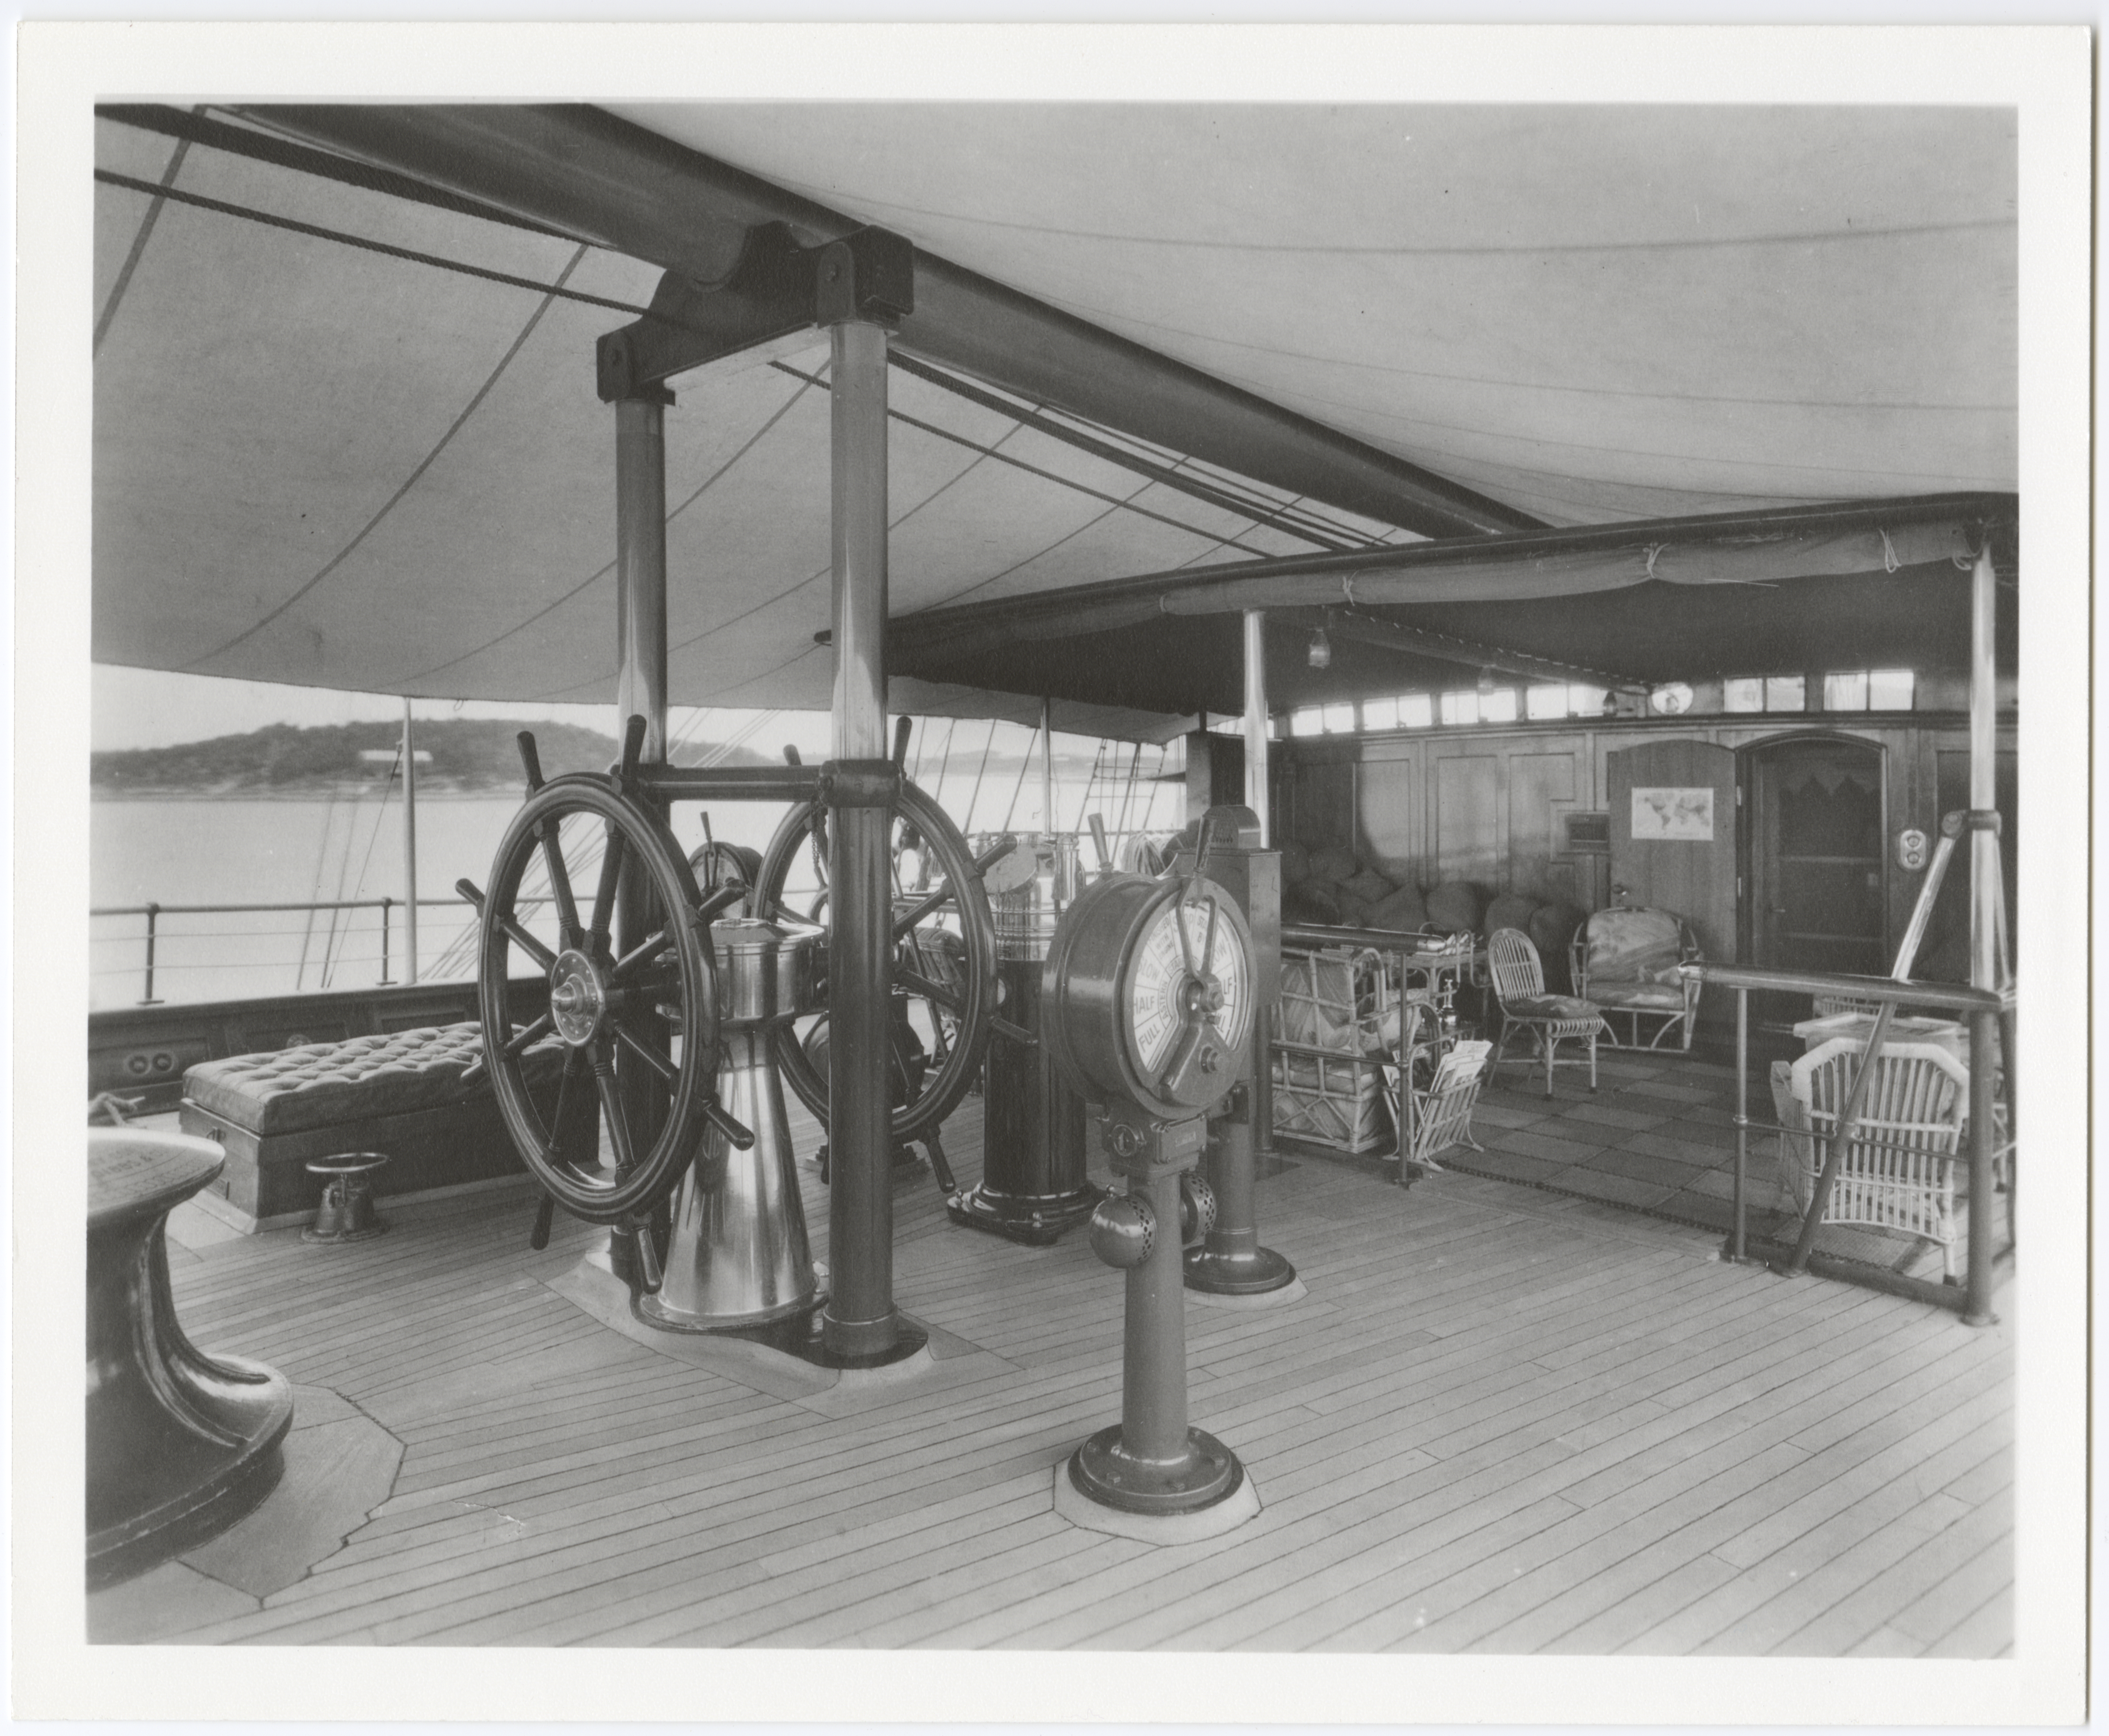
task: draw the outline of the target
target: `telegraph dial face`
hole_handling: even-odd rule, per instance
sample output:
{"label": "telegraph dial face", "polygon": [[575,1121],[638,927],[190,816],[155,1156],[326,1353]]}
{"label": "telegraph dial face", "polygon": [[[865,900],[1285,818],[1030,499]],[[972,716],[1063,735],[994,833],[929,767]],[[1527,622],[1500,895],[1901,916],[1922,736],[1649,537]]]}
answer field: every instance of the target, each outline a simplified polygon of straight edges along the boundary
{"label": "telegraph dial face", "polygon": [[[1182,1033],[1198,1019],[1217,1030],[1226,1049],[1239,1047],[1249,1012],[1245,952],[1227,921],[1209,922],[1213,897],[1193,903],[1166,903],[1144,936],[1128,974],[1128,1040],[1145,1078],[1163,1078]],[[1204,1005],[1204,982],[1215,986],[1215,1009]],[[1201,979],[1186,977],[1190,955]],[[1185,948],[1178,944],[1181,925],[1185,927]]]}
{"label": "telegraph dial face", "polygon": [[1071,1086],[1091,1103],[1133,1105],[1145,1115],[1171,1121],[1194,1119],[1222,1100],[1249,1071],[1253,970],[1248,927],[1235,900],[1219,886],[1199,876],[1169,882],[1128,875],[1109,875],[1087,884],[1064,912],[1054,933],[1042,975],[1042,1030],[1050,1060]]}
{"label": "telegraph dial face", "polygon": [[1249,956],[1240,929],[1224,911],[1229,901],[1218,889],[1204,882],[1192,894],[1167,899],[1154,914],[1131,953],[1121,997],[1127,1045],[1136,1068],[1163,1099],[1198,1105],[1211,1103],[1226,1089],[1249,1030],[1250,1014]]}

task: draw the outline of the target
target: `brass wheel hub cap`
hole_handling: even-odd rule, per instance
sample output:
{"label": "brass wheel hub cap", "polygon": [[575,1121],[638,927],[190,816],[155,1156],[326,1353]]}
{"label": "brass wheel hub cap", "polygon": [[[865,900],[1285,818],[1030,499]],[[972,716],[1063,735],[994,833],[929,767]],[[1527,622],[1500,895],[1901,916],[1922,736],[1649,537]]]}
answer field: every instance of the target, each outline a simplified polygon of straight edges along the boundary
{"label": "brass wheel hub cap", "polygon": [[559,1037],[572,1047],[582,1047],[590,1042],[598,1031],[607,1006],[607,992],[596,965],[584,952],[568,949],[560,954],[550,972],[549,1007]]}

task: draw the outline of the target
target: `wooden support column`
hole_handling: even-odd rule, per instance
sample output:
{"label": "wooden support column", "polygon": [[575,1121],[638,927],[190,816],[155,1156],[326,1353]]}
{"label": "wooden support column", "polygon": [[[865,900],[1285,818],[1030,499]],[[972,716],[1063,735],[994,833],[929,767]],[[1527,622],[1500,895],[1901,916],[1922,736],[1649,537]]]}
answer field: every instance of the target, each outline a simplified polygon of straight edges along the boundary
{"label": "wooden support column", "polygon": [[[619,658],[616,734],[620,739],[630,717],[643,716],[646,727],[641,764],[665,764],[667,753],[667,621],[664,416],[671,395],[656,387],[616,401],[616,630]],[[658,1140],[669,1102],[664,1082],[626,1051],[616,1058],[617,1087],[633,1137],[640,1151]],[[642,943],[658,921],[656,903],[640,864],[626,860],[618,883],[615,950],[618,956]],[[633,1280],[636,1257],[630,1234],[619,1228],[611,1234],[611,1260],[618,1276]],[[671,1034],[655,1017],[650,1038],[662,1053],[669,1047]]]}
{"label": "wooden support column", "polygon": [[[888,806],[839,805],[831,809],[829,988],[830,1295],[822,1318],[823,1345],[831,1356],[851,1361],[890,1361],[903,1340],[892,1286],[891,1110],[888,1089],[891,902]],[[839,766],[888,767],[883,641],[887,606],[887,332],[878,323],[851,318],[831,325],[833,639],[836,655],[832,757]]]}

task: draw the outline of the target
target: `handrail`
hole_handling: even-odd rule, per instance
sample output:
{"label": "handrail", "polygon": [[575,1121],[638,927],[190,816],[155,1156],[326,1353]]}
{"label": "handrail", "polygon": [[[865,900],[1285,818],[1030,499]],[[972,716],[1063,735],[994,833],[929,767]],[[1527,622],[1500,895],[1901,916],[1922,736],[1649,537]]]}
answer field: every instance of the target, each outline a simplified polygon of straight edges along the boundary
{"label": "handrail", "polygon": [[2011,1011],[2015,1006],[2014,990],[1989,991],[1962,984],[1838,974],[1816,973],[1700,961],[1681,965],[1680,970],[1704,982],[1729,988],[1811,994],[1884,1003],[1925,1006],[1967,1013]]}
{"label": "handrail", "polygon": [[[160,920],[167,915],[307,912],[375,910],[380,913],[380,984],[390,983],[391,914],[409,901],[386,895],[365,899],[275,902],[229,902],[174,905],[151,901],[141,906],[90,906],[90,919],[137,916],[145,917],[142,1006],[160,1004],[155,994]],[[469,907],[469,900],[457,896],[417,899],[417,906]],[[547,896],[517,899],[516,903],[530,905],[549,902]],[[211,968],[205,966],[161,965],[160,970]],[[406,926],[414,938],[414,925],[406,911]]]}
{"label": "handrail", "polygon": [[[280,903],[149,904],[133,906],[91,906],[90,918],[150,915],[260,913],[400,907],[407,902],[400,897],[384,897],[363,899],[334,901],[306,901]],[[454,897],[422,898],[416,901],[419,906],[465,905],[468,901]],[[547,902],[547,897],[516,898],[516,904]]]}

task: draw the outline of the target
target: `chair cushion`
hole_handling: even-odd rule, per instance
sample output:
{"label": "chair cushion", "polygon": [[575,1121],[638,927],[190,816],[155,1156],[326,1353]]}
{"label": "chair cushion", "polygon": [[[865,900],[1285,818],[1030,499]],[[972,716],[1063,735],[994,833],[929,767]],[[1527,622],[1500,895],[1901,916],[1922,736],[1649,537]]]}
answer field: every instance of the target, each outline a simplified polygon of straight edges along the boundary
{"label": "chair cushion", "polygon": [[1527,1019],[1587,1019],[1598,1016],[1601,1009],[1592,1002],[1571,997],[1552,995],[1511,997],[1502,1001],[1503,1011],[1510,1017]]}
{"label": "chair cushion", "polygon": [[[185,1075],[185,1096],[201,1108],[258,1136],[294,1132],[436,1106],[461,1099],[460,1076],[482,1053],[481,1025],[474,1021],[368,1036],[205,1062],[190,1069]],[[522,1058],[531,1082],[549,1075],[561,1065],[562,1043],[547,1038],[528,1049]],[[487,1078],[471,1089],[489,1092]]]}
{"label": "chair cushion", "polygon": [[1584,967],[1592,995],[1601,983],[1658,982],[1673,974],[1680,959],[1680,926],[1676,916],[1650,908],[1610,908],[1596,912],[1587,920]]}
{"label": "chair cushion", "polygon": [[1589,979],[1590,999],[1600,1006],[1673,1011],[1681,1014],[1686,1006],[1682,988],[1656,983],[1603,983],[1592,977]]}

